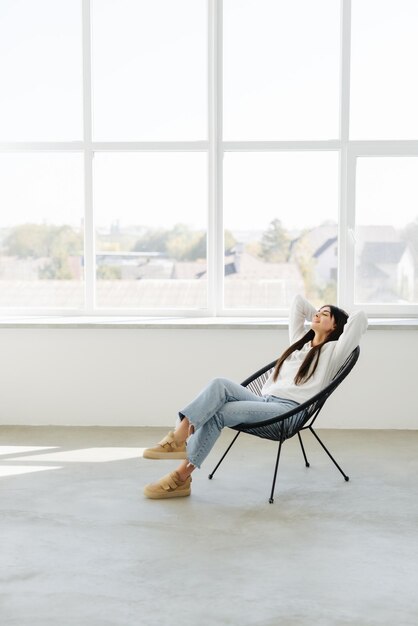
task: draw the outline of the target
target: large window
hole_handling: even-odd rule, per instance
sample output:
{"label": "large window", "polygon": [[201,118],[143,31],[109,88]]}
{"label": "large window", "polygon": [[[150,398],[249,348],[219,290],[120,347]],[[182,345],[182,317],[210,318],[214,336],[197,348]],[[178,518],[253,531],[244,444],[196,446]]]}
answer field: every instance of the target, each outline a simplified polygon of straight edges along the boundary
{"label": "large window", "polygon": [[0,84],[0,307],[2,314],[131,315],[285,315],[295,294],[300,292],[316,304],[335,301],[348,308],[360,306],[377,315],[412,315],[418,311],[418,113],[418,2],[412,0],[62,0],[3,0],[0,5]]}

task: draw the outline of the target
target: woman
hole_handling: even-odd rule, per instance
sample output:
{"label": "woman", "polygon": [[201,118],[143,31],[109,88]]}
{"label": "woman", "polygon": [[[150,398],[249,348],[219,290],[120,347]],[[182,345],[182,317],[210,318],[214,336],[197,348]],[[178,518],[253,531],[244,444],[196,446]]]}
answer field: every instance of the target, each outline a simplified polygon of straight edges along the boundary
{"label": "woman", "polygon": [[[174,432],[170,432],[157,446],[145,450],[143,456],[152,459],[183,459],[176,471],[166,475],[157,482],[145,486],[144,493],[148,498],[157,499],[189,496],[191,492],[191,473],[199,468],[218,438],[223,427],[266,420],[282,414],[313,396],[326,386],[352,351],[358,344],[367,327],[367,317],[361,310],[349,316],[343,310],[331,305],[325,305],[317,311],[302,296],[297,296],[292,305],[289,322],[290,347],[279,358],[271,375],[264,385],[261,397],[231,380],[220,378],[215,379],[187,406],[179,414],[181,420]],[[304,327],[306,319],[311,322],[311,329],[306,333]]]}

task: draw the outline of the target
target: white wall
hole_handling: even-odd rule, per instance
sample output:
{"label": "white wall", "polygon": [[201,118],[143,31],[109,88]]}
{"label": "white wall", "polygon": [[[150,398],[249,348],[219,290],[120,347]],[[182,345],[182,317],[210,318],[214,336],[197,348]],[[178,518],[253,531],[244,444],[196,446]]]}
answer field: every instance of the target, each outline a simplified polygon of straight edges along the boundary
{"label": "white wall", "polygon": [[[188,402],[210,378],[224,376],[239,381],[278,355],[286,345],[288,331],[257,328],[253,330],[216,328],[198,329],[1,328],[0,333],[0,373],[1,389],[0,424],[15,424],[169,426],[174,422],[178,409]],[[416,372],[416,360],[418,353],[418,334],[416,330],[387,330],[369,329],[362,342],[362,354],[354,370],[325,406],[316,426],[330,428],[418,428],[418,378]]]}

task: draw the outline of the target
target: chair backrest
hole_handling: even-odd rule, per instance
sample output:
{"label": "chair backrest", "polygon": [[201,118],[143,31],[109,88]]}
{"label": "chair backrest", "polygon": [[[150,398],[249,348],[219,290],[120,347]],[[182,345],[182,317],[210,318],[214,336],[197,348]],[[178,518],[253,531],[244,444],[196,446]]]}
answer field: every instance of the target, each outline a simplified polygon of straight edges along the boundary
{"label": "chair backrest", "polygon": [[[360,350],[359,346],[357,346],[339,369],[328,385],[320,392],[308,400],[282,415],[253,425],[247,424],[241,424],[235,427],[237,430],[244,431],[257,436],[274,440],[287,439],[293,436],[302,428],[312,425],[329,396],[330,396],[346,377],[352,369],[359,358]],[[274,368],[275,362],[272,362],[259,370],[241,384],[256,393],[261,396],[261,388]]]}

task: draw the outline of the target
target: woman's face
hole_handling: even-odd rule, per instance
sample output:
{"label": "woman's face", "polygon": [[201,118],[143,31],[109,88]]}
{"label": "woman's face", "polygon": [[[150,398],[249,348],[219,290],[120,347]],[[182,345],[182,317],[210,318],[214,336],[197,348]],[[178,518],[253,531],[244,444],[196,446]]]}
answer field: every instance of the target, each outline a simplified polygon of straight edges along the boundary
{"label": "woman's face", "polygon": [[314,315],[312,321],[312,329],[318,333],[327,335],[335,329],[336,327],[335,321],[331,314],[329,306],[324,306],[319,309]]}

